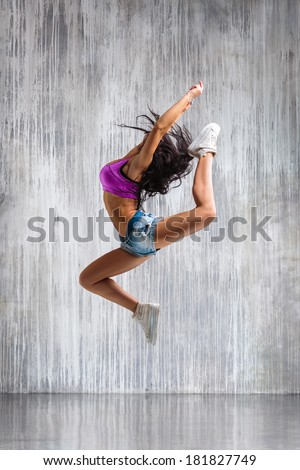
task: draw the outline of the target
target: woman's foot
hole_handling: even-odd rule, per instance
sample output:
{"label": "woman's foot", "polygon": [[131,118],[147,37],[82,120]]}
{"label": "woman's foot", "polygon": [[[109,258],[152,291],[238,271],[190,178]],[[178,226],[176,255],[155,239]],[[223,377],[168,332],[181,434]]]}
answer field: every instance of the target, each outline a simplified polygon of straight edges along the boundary
{"label": "woman's foot", "polygon": [[220,130],[220,126],[215,123],[210,123],[204,127],[199,135],[190,145],[187,150],[187,152],[190,156],[200,158],[207,153],[211,153],[215,155],[217,151],[217,145],[216,147],[217,140]]}
{"label": "woman's foot", "polygon": [[157,331],[159,316],[159,304],[143,303],[139,302],[135,311],[132,315],[132,318],[136,319],[142,328],[145,334],[147,342],[153,345],[155,345],[157,337]]}

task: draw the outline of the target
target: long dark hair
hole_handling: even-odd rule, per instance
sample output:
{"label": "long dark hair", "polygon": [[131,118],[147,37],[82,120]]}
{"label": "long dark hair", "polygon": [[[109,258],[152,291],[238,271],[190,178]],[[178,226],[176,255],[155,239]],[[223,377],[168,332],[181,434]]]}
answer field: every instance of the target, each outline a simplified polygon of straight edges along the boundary
{"label": "long dark hair", "polygon": [[[141,207],[143,202],[159,193],[166,194],[170,189],[170,184],[174,181],[179,180],[179,184],[174,187],[179,187],[182,182],[182,178],[189,174],[192,169],[191,160],[194,158],[187,154],[187,149],[193,140],[191,134],[185,126],[180,127],[178,124],[174,124],[168,132],[164,135],[154,153],[152,162],[144,173],[139,183],[138,200],[137,210]],[[139,117],[145,117],[153,126],[160,116],[150,109],[147,104],[148,109],[154,117],[155,121],[146,115],[137,115],[136,122]],[[146,134],[150,133],[151,129],[147,129],[140,127],[121,124],[116,124],[120,127],[126,127],[142,131]],[[171,138],[172,137],[176,140],[176,146]]]}

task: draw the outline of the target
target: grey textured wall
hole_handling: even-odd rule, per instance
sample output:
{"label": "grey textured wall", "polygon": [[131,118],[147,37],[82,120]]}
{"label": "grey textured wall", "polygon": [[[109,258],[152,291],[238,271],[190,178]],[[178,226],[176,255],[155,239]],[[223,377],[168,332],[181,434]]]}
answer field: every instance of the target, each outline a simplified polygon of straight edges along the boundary
{"label": "grey textured wall", "polygon": [[[297,232],[299,212],[298,160],[299,156],[299,1],[253,0],[114,0],[110,1],[82,0],[1,0],[1,308],[1,390],[5,392],[126,392],[280,393],[300,391],[299,328],[299,236]],[[98,215],[105,216],[98,174],[102,164],[126,154],[141,138],[140,132],[116,127],[117,123],[135,124],[135,116],[147,112],[147,104],[160,114],[174,103],[200,78],[205,82],[205,93],[177,123],[187,125],[194,137],[207,122],[214,121],[221,125],[218,155],[214,162],[214,179],[218,219],[208,230],[199,233],[200,240],[187,238],[160,251],[157,256],[135,270],[114,278],[141,300],[161,303],[161,319],[158,343],[154,348],[148,348],[140,331],[126,310],[84,290],[78,284],[79,273],[91,261],[119,245],[111,224],[105,222],[104,229],[108,241],[101,240],[96,232]],[[194,206],[191,190],[193,172],[184,181],[181,187],[146,203],[146,209],[160,215],[174,214]],[[255,215],[258,222],[268,215],[272,218],[263,226],[272,241],[267,241],[258,233],[256,241],[251,238],[251,210],[253,227]],[[27,238],[39,236],[28,227],[29,219],[38,216],[43,218],[35,225],[44,228],[45,240],[31,243]],[[234,236],[247,235],[246,241],[234,242],[230,233],[230,219],[236,216],[246,219],[234,226]],[[51,242],[51,220],[53,216],[65,217],[65,226],[69,225],[69,239],[61,221],[56,223]],[[94,230],[93,241],[78,241],[76,233],[85,238],[89,222]],[[225,238],[218,242],[211,241],[224,226]]]}

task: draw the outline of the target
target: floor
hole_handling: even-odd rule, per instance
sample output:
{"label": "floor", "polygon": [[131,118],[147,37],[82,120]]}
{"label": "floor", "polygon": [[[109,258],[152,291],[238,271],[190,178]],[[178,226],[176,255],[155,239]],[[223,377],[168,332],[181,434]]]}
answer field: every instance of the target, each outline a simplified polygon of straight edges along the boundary
{"label": "floor", "polygon": [[300,395],[233,395],[145,394],[1,394],[0,399],[0,449],[40,449],[85,450],[140,449],[146,450],[161,449],[273,449],[300,449]]}

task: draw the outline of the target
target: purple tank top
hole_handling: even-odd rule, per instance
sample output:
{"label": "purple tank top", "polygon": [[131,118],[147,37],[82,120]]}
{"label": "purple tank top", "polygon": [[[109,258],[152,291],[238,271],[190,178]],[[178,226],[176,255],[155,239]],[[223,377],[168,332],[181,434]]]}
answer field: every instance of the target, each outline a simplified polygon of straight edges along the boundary
{"label": "purple tank top", "polygon": [[128,159],[115,162],[111,164],[106,164],[101,170],[99,174],[99,178],[102,185],[104,191],[126,198],[138,199],[138,189],[139,184],[131,179],[123,173],[122,168],[130,159],[129,157]]}

